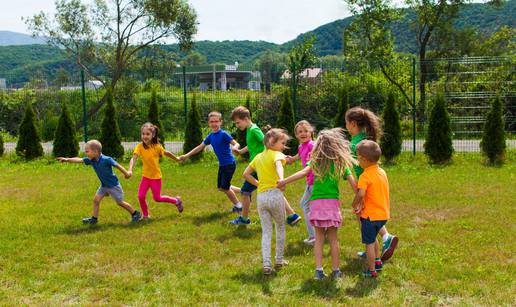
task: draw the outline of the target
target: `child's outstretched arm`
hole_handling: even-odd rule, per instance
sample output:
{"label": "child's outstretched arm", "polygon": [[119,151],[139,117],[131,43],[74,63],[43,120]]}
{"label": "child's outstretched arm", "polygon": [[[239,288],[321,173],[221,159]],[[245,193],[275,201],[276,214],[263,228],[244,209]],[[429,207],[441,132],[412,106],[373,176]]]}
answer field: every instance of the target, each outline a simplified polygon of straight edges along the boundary
{"label": "child's outstretched arm", "polygon": [[280,188],[281,188],[287,184],[291,183],[307,176],[311,171],[311,167],[309,166],[308,166],[303,169],[295,173],[283,180],[278,181],[277,187]]}
{"label": "child's outstretched arm", "polygon": [[346,179],[350,185],[350,186],[355,194],[357,193],[357,184],[355,178],[350,173],[350,175],[346,177]]}
{"label": "child's outstretched arm", "polygon": [[355,214],[359,214],[362,211],[363,207],[363,203],[366,191],[363,189],[358,189],[357,193],[356,193],[352,204],[353,210]]}
{"label": "child's outstretched arm", "polygon": [[258,186],[259,183],[257,179],[252,176],[251,177],[251,173],[255,170],[249,165],[248,165],[243,174],[243,177],[250,183],[256,186]]}
{"label": "child's outstretched arm", "polygon": [[164,154],[167,158],[168,157],[173,160],[177,162],[178,162],[182,161],[176,156],[170,152],[169,151],[165,151]]}
{"label": "child's outstretched arm", "polygon": [[238,146],[234,146],[233,149],[233,153],[236,155],[240,155],[244,154],[248,152],[248,148],[247,146],[243,147],[245,148],[239,149],[240,146],[237,142]]}
{"label": "child's outstretched arm", "polygon": [[133,154],[133,155],[130,161],[129,166],[128,172],[129,176],[132,176],[132,173],[133,167],[135,163],[138,158],[138,155],[137,154]]}
{"label": "child's outstretched arm", "polygon": [[115,166],[121,173],[123,173],[125,178],[128,179],[132,176],[132,172],[130,173],[121,165],[117,163]]}
{"label": "child's outstretched arm", "polygon": [[84,163],[83,159],[78,157],[71,158],[59,157],[56,159],[61,162],[76,163]]}
{"label": "child's outstretched arm", "polygon": [[202,151],[207,146],[203,143],[200,144],[194,148],[189,152],[185,154],[178,157],[179,161],[183,161],[187,159],[193,155],[194,155]]}
{"label": "child's outstretched arm", "polygon": [[300,159],[299,153],[294,156],[286,156],[286,161],[287,165],[289,165],[296,161]]}

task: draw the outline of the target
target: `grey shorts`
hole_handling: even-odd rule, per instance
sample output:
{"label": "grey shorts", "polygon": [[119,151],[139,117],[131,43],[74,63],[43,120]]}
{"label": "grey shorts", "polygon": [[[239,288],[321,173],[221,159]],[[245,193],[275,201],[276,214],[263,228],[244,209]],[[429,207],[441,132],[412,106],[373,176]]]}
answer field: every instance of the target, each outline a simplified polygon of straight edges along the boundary
{"label": "grey shorts", "polygon": [[122,188],[120,184],[111,188],[107,187],[102,187],[102,186],[97,190],[96,195],[105,196],[109,195],[110,196],[117,202],[122,202],[123,200],[124,193]]}

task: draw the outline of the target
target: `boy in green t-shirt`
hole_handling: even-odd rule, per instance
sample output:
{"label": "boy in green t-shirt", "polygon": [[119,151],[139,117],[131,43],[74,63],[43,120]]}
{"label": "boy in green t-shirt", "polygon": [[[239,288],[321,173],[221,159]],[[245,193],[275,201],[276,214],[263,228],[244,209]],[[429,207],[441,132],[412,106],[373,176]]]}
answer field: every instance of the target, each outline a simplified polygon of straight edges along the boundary
{"label": "boy in green t-shirt", "polygon": [[[249,152],[249,161],[253,161],[256,155],[264,151],[265,147],[264,142],[263,144],[264,135],[260,128],[252,122],[249,110],[242,106],[238,106],[232,112],[231,117],[236,127],[240,130],[246,130],[246,141],[247,145],[241,149],[237,146],[233,146],[233,152],[235,155],[239,155]],[[246,225],[250,224],[249,213],[252,192],[258,188],[246,180],[239,191],[241,193],[242,197],[241,202],[243,207],[241,215],[229,223],[236,225]],[[301,220],[300,216],[296,214],[285,198],[285,205],[287,213],[288,213],[287,222],[291,226],[296,224]],[[251,175],[256,178],[258,177],[254,171]]]}

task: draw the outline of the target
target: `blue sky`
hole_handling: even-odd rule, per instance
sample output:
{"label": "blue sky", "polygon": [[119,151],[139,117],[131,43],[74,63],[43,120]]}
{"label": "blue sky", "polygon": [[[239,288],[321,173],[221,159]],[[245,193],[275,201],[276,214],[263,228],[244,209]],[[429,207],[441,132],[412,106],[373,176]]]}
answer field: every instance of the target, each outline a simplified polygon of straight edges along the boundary
{"label": "blue sky", "polygon": [[[196,40],[263,40],[278,43],[282,43],[293,39],[299,34],[313,29],[324,24],[350,15],[343,0],[211,0],[188,0],[197,12],[200,25]],[[24,16],[31,16],[40,11],[53,12],[54,0],[2,0],[0,15],[0,30],[27,33],[27,29],[20,17]],[[91,3],[91,0],[83,0],[83,2]]]}

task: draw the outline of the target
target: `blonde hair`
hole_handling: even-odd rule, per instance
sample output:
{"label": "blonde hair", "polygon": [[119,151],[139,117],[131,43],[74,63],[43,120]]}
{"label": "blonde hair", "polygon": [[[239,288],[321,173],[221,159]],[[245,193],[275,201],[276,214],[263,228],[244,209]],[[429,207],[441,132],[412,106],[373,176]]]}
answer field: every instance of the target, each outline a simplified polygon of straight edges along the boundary
{"label": "blonde hair", "polygon": [[284,129],[277,128],[273,128],[268,131],[267,132],[264,137],[263,142],[266,147],[269,148],[278,141],[280,140],[284,140],[289,141],[290,137]]}
{"label": "blonde hair", "polygon": [[102,144],[97,140],[91,140],[87,142],[86,141],[85,147],[87,147],[94,150],[98,151],[100,154],[102,151]]}
{"label": "blonde hair", "polygon": [[380,138],[382,134],[382,130],[379,117],[371,111],[360,107],[353,107],[346,112],[345,117],[346,122],[355,121],[358,127],[366,130],[366,138],[377,142]]}
{"label": "blonde hair", "polygon": [[295,124],[294,131],[296,135],[297,133],[297,129],[300,127],[307,127],[307,130],[309,130],[311,134],[312,139],[315,131],[315,128],[306,120],[302,120]]}
{"label": "blonde hair", "polygon": [[251,117],[249,110],[246,107],[242,106],[241,106],[234,108],[231,114],[231,119],[234,120],[235,118],[242,119],[250,119]]}
{"label": "blonde hair", "polygon": [[370,162],[376,163],[379,161],[381,154],[381,149],[379,145],[375,142],[370,140],[364,140],[360,142],[357,145],[356,149],[358,154],[366,159]]}
{"label": "blonde hair", "polygon": [[[352,156],[350,149],[349,142],[342,137],[343,129],[339,128],[334,128],[332,129],[326,129],[321,131],[314,145],[311,155],[311,167],[315,176],[322,178],[329,174],[334,178],[340,178],[344,175],[346,168],[350,168],[357,162]],[[333,173],[331,174],[332,164],[334,169]]]}
{"label": "blonde hair", "polygon": [[[158,134],[159,136],[159,127],[149,122],[145,123],[141,126],[141,131],[143,131],[145,129],[150,129],[152,133],[151,145],[158,144],[160,140],[159,139]],[[142,143],[144,148],[148,150],[149,146],[143,142]]]}
{"label": "blonde hair", "polygon": [[208,120],[212,117],[218,117],[218,119],[222,121],[222,115],[221,113],[216,111],[213,111],[209,113],[208,116]]}

